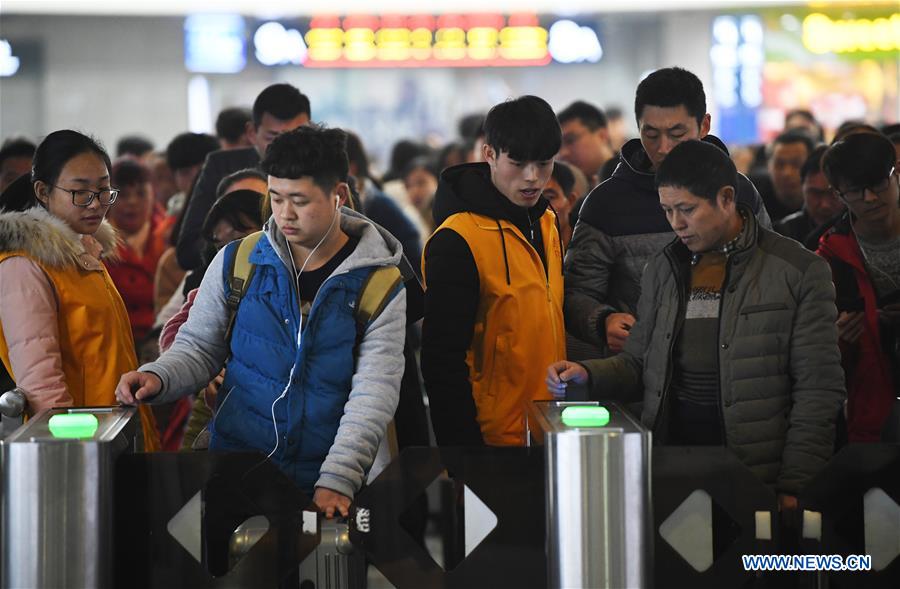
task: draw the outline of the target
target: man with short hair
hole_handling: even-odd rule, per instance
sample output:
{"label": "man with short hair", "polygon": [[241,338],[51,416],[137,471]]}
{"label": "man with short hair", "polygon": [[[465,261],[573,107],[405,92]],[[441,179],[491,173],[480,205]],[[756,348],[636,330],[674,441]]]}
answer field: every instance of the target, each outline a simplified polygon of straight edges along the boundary
{"label": "man with short hair", "polygon": [[210,450],[257,451],[268,457],[331,518],[336,512],[347,517],[349,504],[362,485],[396,407],[403,366],[406,294],[402,283],[395,285],[384,298],[382,310],[360,327],[355,309],[365,284],[376,268],[399,264],[403,255],[398,241],[363,217],[339,205],[349,197],[345,135],[341,130],[303,127],[276,137],[260,165],[268,175],[272,215],[247,258],[255,270],[239,301],[229,338],[229,301],[233,284],[229,279],[241,242],[233,242],[218,252],[206,273],[186,323],[180,329],[172,346],[157,360],[123,376],[115,393],[121,403],[164,402],[200,391],[226,366],[211,432]]}
{"label": "man with short hair", "polygon": [[773,220],[778,221],[801,209],[803,204],[803,196],[801,176],[801,168],[814,149],[814,144],[806,133],[795,130],[780,134],[766,149],[768,181],[760,181],[760,192],[767,210]]}
{"label": "man with short hair", "polygon": [[258,166],[269,144],[280,134],[306,124],[310,121],[310,100],[293,85],[282,83],[268,86],[257,97],[252,108],[252,121],[246,126],[246,134],[252,146],[238,149],[219,150],[209,155],[200,174],[184,215],[176,249],[178,263],[184,268],[194,268],[200,264],[203,248],[202,227],[204,219],[215,200],[216,189],[222,178],[231,173],[245,168]]}
{"label": "man with short hair", "polygon": [[557,117],[562,131],[562,146],[559,153],[559,158],[578,167],[590,180],[593,185],[599,184],[599,172],[608,160],[612,159],[614,155],[607,126],[607,117],[600,108],[579,99],[558,113]]}
{"label": "man with short hair", "polygon": [[[607,350],[607,355],[621,351],[633,324],[639,296],[641,275],[648,260],[663,249],[673,235],[659,204],[654,182],[655,172],[669,152],[682,141],[700,138],[727,152],[723,143],[709,133],[711,116],[706,112],[705,94],[700,80],[689,71],[679,68],[665,68],[651,73],[638,86],[635,99],[635,114],[641,138],[631,140],[623,146],[619,165],[611,178],[594,189],[584,203],[566,256],[565,305],[566,328],[574,337]],[[736,200],[747,205],[763,227],[769,228],[772,223],[752,183],[745,176],[738,174]]]}
{"label": "man with short hair", "polygon": [[844,205],[833,192],[822,168],[822,159],[828,147],[823,145],[814,149],[800,171],[804,205],[802,209],[784,218],[775,224],[774,229],[779,233],[796,240],[812,251],[817,250],[819,238],[824,230],[825,225],[844,210]]}
{"label": "man with short hair", "polygon": [[543,383],[546,364],[565,355],[565,338],[562,316],[562,254],[555,216],[542,194],[552,174],[553,160],[561,144],[560,127],[550,105],[536,96],[524,96],[494,106],[485,119],[484,163],[461,164],[442,171],[433,209],[437,228],[425,247],[423,275],[427,284],[421,362],[436,440],[440,446],[520,446],[525,444],[524,411],[527,401],[550,398]]}
{"label": "man with short hair", "polygon": [[887,419],[900,392],[900,175],[895,164],[895,152],[889,140],[880,134],[861,133],[849,135],[836,143],[825,153],[823,169],[836,194],[847,205],[847,211],[822,238],[818,252],[830,264],[837,294],[838,317],[837,327],[841,345],[842,361],[848,384],[847,428],[849,442],[898,441],[897,421],[889,425],[890,432],[885,431]]}
{"label": "man with short hair", "polygon": [[589,385],[593,399],[644,400],[641,418],[659,444],[685,446],[725,446],[765,483],[776,488],[781,508],[797,508],[796,496],[827,463],[833,451],[836,418],[844,397],[844,378],[839,362],[833,285],[827,264],[795,242],[762,227],[749,208],[735,199],[739,176],[733,163],[723,150],[702,141],[687,141],[675,146],[659,166],[656,176],[660,205],[677,238],[651,258],[643,275],[638,317],[622,353],[607,359],[554,363],[548,368],[547,387],[556,397],[564,396],[568,383]]}

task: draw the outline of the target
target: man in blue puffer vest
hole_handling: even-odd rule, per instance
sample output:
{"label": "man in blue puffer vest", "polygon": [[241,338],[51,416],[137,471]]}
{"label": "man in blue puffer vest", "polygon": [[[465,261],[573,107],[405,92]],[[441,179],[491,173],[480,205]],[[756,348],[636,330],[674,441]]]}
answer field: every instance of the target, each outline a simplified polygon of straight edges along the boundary
{"label": "man in blue puffer vest", "polygon": [[123,376],[116,392],[121,403],[164,402],[198,391],[226,365],[217,414],[211,424],[210,450],[257,450],[267,455],[330,517],[337,511],[346,516],[350,501],[363,482],[397,404],[404,363],[403,351],[406,297],[402,282],[389,294],[384,310],[366,326],[362,339],[358,341],[355,307],[366,279],[378,267],[399,264],[403,250],[396,239],[361,215],[339,206],[348,198],[346,136],[341,130],[303,127],[276,137],[260,166],[268,176],[272,214],[249,258],[256,271],[239,305],[230,338],[227,342],[229,280],[239,242],[232,242],[218,253],[206,273],[190,314],[171,348],[157,360]]}

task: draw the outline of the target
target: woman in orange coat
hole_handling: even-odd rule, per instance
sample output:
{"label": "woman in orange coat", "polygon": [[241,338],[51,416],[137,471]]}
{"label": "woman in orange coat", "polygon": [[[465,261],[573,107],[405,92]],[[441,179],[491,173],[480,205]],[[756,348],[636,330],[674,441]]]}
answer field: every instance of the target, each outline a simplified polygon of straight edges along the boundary
{"label": "woman in orange coat", "polygon": [[[20,389],[26,390],[29,415],[53,406],[98,406],[115,404],[114,391],[120,375],[137,366],[127,310],[101,261],[116,249],[116,232],[104,219],[119,192],[110,184],[109,157],[98,143],[77,131],[63,130],[49,134],[36,150],[32,170],[34,205],[23,211],[0,212],[0,358]],[[141,411],[143,430],[156,437],[149,412]],[[158,441],[145,438],[145,448],[154,450]]]}

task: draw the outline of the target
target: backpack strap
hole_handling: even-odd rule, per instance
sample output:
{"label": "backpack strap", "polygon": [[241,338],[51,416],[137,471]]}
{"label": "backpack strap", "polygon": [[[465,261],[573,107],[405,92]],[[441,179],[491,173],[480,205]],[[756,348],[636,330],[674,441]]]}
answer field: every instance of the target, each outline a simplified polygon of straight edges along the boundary
{"label": "backpack strap", "polygon": [[390,296],[403,280],[402,275],[398,267],[392,265],[379,267],[369,274],[360,291],[355,312],[357,332],[353,355],[356,356],[356,350],[359,346],[369,324],[379,316],[389,302]]}
{"label": "backpack strap", "polygon": [[255,265],[249,261],[250,255],[264,233],[260,231],[247,236],[239,241],[236,253],[232,261],[228,282],[229,292],[226,301],[229,317],[224,341],[229,342],[231,337],[238,307],[243,296],[245,294],[255,272]]}
{"label": "backpack strap", "polygon": [[[389,302],[390,296],[399,285],[403,286],[404,280],[402,272],[397,266],[382,266],[371,272],[362,286],[356,306],[356,338],[353,351],[354,361],[358,360],[359,347],[365,334],[367,328],[381,313]],[[371,482],[399,453],[396,430],[395,419],[392,418],[378,447],[375,458],[367,478]]]}

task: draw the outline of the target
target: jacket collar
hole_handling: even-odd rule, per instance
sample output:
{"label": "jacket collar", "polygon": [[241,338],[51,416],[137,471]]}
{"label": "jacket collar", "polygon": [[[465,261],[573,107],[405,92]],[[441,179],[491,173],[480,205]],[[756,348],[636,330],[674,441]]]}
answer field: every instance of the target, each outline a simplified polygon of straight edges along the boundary
{"label": "jacket collar", "polygon": [[[375,266],[400,265],[403,254],[400,242],[387,231],[364,216],[344,206],[341,210],[341,227],[349,236],[359,237],[359,243],[352,254],[335,270],[335,274],[347,272],[358,268]],[[250,255],[250,261],[255,264],[284,265],[287,269],[291,269],[291,259],[286,238],[278,228],[274,218],[270,217],[263,229],[271,248],[264,248],[261,241]],[[302,260],[294,260],[298,267],[302,264]]]}
{"label": "jacket collar", "polygon": [[[737,208],[744,218],[744,226],[729,256],[739,263],[743,263],[751,256],[758,242],[760,229],[758,221],[749,206],[739,202]],[[677,237],[665,247],[668,254],[680,263],[690,263],[693,254]]]}
{"label": "jacket collar", "polygon": [[95,269],[85,257],[93,258],[95,251],[88,251],[85,247],[85,242],[93,239],[100,247],[100,259],[114,259],[119,240],[114,228],[105,219],[94,236],[81,236],[74,231],[61,219],[36,206],[21,212],[9,212],[0,214],[0,252],[22,251],[45,266],[60,268],[73,265]]}
{"label": "jacket collar", "polygon": [[852,229],[852,214],[846,210],[821,237],[819,246],[821,250],[855,267],[863,273],[867,273],[859,244],[855,233]]}
{"label": "jacket collar", "polygon": [[[651,162],[638,137],[625,142],[620,151],[619,163],[613,172],[613,176],[647,188],[655,194],[656,190],[654,183],[655,174]],[[711,134],[707,134],[699,140],[716,146],[727,154],[729,154],[727,147],[719,138]]]}
{"label": "jacket collar", "polygon": [[530,225],[537,221],[544,213],[550,204],[542,195],[532,207],[525,209],[510,202],[496,187],[491,180],[489,164],[482,162],[457,165],[446,169],[442,172],[434,201],[433,212],[436,224],[440,225],[451,215],[462,212],[469,212],[500,221],[508,221],[519,228],[523,233],[527,233]]}

